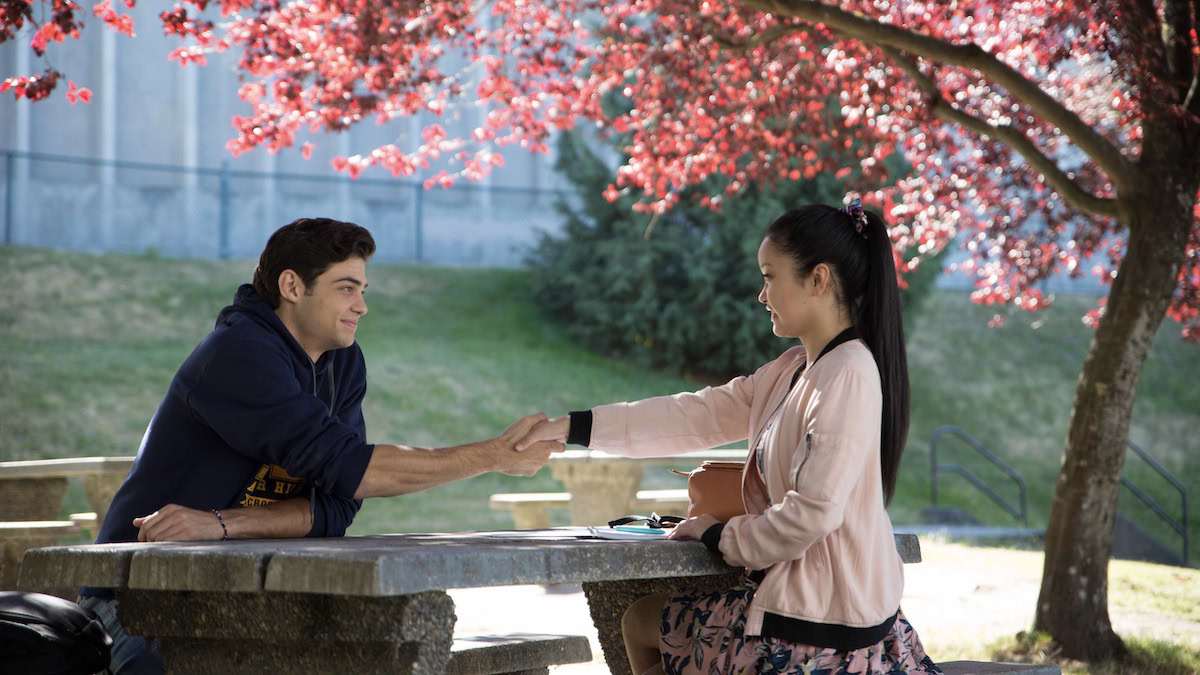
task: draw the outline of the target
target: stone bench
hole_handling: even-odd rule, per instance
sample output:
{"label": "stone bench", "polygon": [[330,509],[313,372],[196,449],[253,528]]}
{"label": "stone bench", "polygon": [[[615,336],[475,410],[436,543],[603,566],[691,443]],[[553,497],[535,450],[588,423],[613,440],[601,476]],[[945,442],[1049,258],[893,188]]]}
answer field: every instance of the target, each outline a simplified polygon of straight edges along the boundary
{"label": "stone bench", "polygon": [[0,590],[11,590],[16,589],[23,556],[30,549],[56,545],[61,539],[78,535],[81,529],[74,521],[9,521],[0,523]]}
{"label": "stone bench", "polygon": [[94,540],[97,537],[99,521],[98,516],[95,512],[83,512],[79,513],[72,513],[67,517],[79,527],[81,533]]}
{"label": "stone bench", "polygon": [[[558,493],[504,493],[492,495],[489,501],[489,507],[494,510],[509,510],[512,514],[517,529],[541,529],[550,527],[549,510],[553,508],[569,508],[571,504],[571,494],[564,492]],[[667,489],[663,490],[642,490],[637,492],[633,504],[635,512],[647,516],[652,512],[662,515],[685,515],[690,504],[686,489]],[[613,517],[618,517],[625,514],[617,514]]]}
{"label": "stone bench", "polygon": [[498,674],[517,675],[547,674],[549,666],[576,663],[584,663],[592,661],[592,653],[587,638],[583,636],[531,634],[511,634],[462,637],[455,637],[452,645],[450,662],[447,671],[448,675],[494,675]]}
{"label": "stone bench", "polygon": [[966,661],[938,662],[945,675],[1061,675],[1061,671],[1057,666],[1036,664],[1017,664],[990,662]]}
{"label": "stone bench", "polygon": [[636,493],[634,504],[634,512],[638,514],[647,515],[652,512],[662,515],[671,515],[686,516],[690,503],[687,488],[674,489],[642,490]]}
{"label": "stone bench", "polygon": [[572,526],[602,526],[612,519],[642,510],[636,502],[638,490],[642,487],[645,469],[665,471],[668,467],[693,468],[711,460],[744,461],[747,455],[747,449],[716,449],[657,457],[626,457],[593,450],[570,450],[552,455],[548,463],[554,478],[562,482],[565,491],[572,495],[569,505]]}

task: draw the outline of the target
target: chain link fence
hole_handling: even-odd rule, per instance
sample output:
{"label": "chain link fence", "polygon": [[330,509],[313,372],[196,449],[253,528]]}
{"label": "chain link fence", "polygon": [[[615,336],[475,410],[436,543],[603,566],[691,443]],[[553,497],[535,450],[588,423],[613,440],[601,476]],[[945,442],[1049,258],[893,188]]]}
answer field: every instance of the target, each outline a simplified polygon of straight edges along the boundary
{"label": "chain link fence", "polygon": [[101,252],[156,253],[171,257],[206,258],[256,258],[273,230],[297,218],[323,216],[354,222],[370,229],[377,243],[376,261],[418,261],[442,264],[513,267],[519,265],[539,230],[558,232],[562,218],[553,206],[560,197],[571,199],[571,195],[553,190],[466,184],[426,190],[420,181],[259,172],[222,168],[187,168],[168,165],[83,158],[0,150],[0,202],[3,206],[3,243]]}

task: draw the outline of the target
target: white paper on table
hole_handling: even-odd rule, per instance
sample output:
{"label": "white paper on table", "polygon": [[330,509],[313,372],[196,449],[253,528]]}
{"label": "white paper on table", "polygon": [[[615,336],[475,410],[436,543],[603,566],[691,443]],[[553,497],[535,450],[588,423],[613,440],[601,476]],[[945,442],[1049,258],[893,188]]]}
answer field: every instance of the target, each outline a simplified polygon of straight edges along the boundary
{"label": "white paper on table", "polygon": [[597,538],[615,540],[655,540],[665,538],[668,531],[646,528],[644,532],[632,532],[625,530],[619,530],[608,527],[591,526],[587,528],[591,534]]}

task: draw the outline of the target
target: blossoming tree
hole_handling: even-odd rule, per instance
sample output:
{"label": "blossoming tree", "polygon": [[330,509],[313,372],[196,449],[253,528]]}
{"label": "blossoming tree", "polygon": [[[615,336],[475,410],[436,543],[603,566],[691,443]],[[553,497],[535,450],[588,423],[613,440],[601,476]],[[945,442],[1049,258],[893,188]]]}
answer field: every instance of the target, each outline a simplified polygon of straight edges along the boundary
{"label": "blossoming tree", "polygon": [[[634,192],[647,213],[667,210],[685,186],[716,176],[733,192],[748,184],[834,172],[880,188],[864,195],[891,220],[896,247],[933,253],[963,231],[975,263],[977,301],[1039,309],[1049,302],[1034,285],[1052,273],[1097,274],[1112,285],[1105,303],[1084,319],[1097,328],[1080,377],[1047,532],[1045,567],[1034,627],[1049,631],[1071,657],[1099,658],[1125,653],[1107,617],[1106,581],[1118,490],[1136,385],[1153,336],[1165,315],[1181,323],[1185,338],[1200,339],[1200,40],[1200,0],[944,0],[741,0],[731,3],[708,0],[490,0],[219,0],[219,13],[209,10],[209,0],[186,0],[161,14],[165,29],[184,41],[169,57],[201,66],[210,52],[237,49],[245,81],[239,92],[252,112],[236,119],[231,152],[298,147],[307,156],[321,131],[342,131],[365,120],[388,121],[417,114],[436,116],[475,105],[487,112],[471,134],[450,137],[441,124],[427,124],[416,148],[389,144],[333,161],[353,177],[371,166],[407,176],[435,161],[450,166],[428,179],[427,186],[481,178],[503,163],[498,148],[514,143],[542,152],[550,133],[585,123],[628,135],[627,159],[607,195]],[[0,0],[0,43],[25,28],[37,55],[80,33],[82,8],[70,0]],[[14,74],[0,89],[36,100],[51,94],[62,74],[49,68],[40,75]],[[132,21],[104,0],[90,10],[113,30],[133,35]],[[908,177],[889,176],[883,159],[900,152],[916,170]],[[92,97],[72,81],[66,94],[73,102]],[[718,210],[721,193],[704,198]]]}

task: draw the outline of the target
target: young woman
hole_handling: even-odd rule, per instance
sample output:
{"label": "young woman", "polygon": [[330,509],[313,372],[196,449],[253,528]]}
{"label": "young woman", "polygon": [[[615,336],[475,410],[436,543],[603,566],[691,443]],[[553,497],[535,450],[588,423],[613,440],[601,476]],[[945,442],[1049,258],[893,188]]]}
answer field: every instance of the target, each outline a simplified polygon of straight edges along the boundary
{"label": "young woman", "polygon": [[741,481],[746,514],[722,523],[707,515],[687,519],[671,532],[670,539],[698,539],[747,572],[737,586],[719,591],[648,596],[634,603],[624,615],[623,630],[633,674],[648,673],[940,673],[899,608],[904,576],[885,506],[892,497],[908,427],[909,387],[895,266],[885,223],[855,199],[847,210],[814,204],[785,213],[768,228],[757,257],[764,281],[758,300],[768,309],[775,334],[802,342],[751,375],[696,392],[603,406],[541,423],[517,447],[551,438],[632,456],[675,454],[747,439],[751,450]]}

